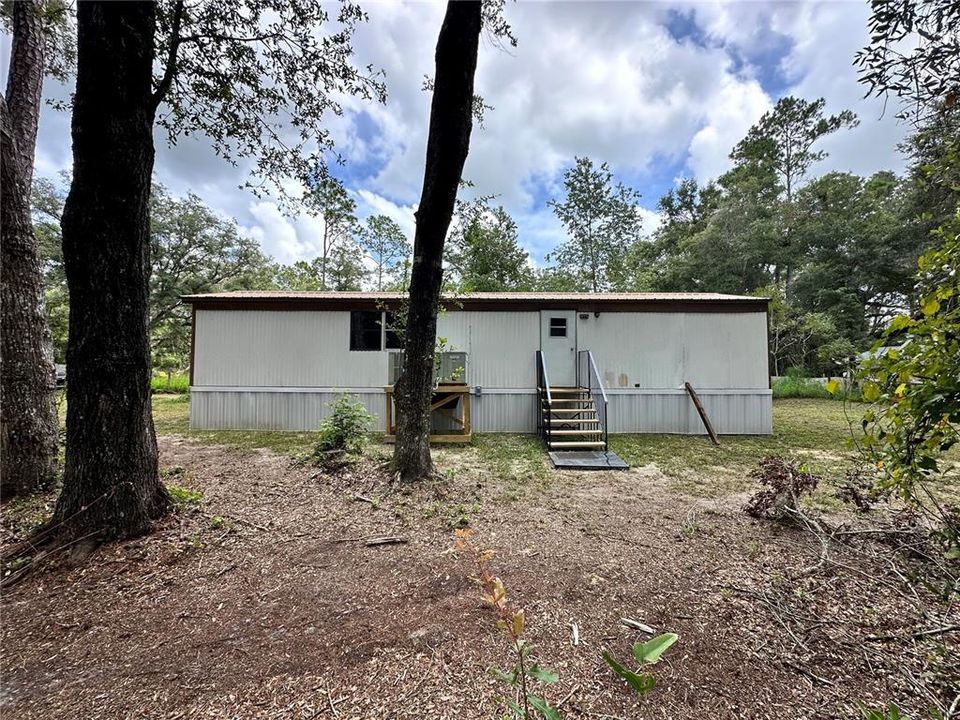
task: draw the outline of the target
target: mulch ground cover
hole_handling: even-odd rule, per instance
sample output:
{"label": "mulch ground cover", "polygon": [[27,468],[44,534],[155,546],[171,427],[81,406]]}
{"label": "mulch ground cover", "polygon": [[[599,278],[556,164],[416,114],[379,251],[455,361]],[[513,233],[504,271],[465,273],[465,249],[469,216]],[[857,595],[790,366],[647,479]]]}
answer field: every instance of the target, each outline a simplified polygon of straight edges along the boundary
{"label": "mulch ground cover", "polygon": [[[185,503],[146,537],[103,547],[79,567],[54,564],[39,568],[3,592],[0,716],[19,718],[501,718],[509,691],[488,670],[511,665],[509,647],[471,577],[475,568],[453,549],[453,527],[469,525],[474,543],[495,550],[490,568],[503,580],[513,604],[526,610],[527,636],[541,665],[558,672],[560,680],[543,691],[567,718],[857,718],[855,699],[877,707],[893,700],[922,719],[927,707],[948,705],[957,689],[957,611],[903,578],[870,534],[831,544],[828,554],[810,530],[754,519],[741,512],[742,496],[706,500],[682,495],[652,466],[611,473],[549,473],[548,480],[524,487],[476,467],[456,467],[435,481],[407,489],[396,484],[385,465],[367,459],[328,471],[267,451],[247,451],[161,437],[161,456],[170,482],[203,493],[199,505]],[[654,669],[658,686],[643,702],[605,665],[603,648],[626,662],[633,642],[650,636],[621,623],[624,617],[681,637]],[[6,542],[15,541],[10,513],[5,512]]]}

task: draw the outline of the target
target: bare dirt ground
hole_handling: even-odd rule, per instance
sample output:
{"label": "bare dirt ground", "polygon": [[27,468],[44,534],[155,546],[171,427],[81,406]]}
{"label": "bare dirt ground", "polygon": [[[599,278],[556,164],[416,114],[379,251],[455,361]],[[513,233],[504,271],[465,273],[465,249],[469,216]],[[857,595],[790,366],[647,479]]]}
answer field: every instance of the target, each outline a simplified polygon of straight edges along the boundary
{"label": "bare dirt ground", "polygon": [[[148,537],[102,548],[82,568],[46,567],[3,593],[1,716],[9,718],[503,718],[502,687],[487,670],[510,665],[509,650],[472,580],[469,561],[453,552],[453,526],[470,523],[476,543],[497,550],[492,566],[527,617],[528,634],[541,663],[561,676],[545,693],[567,718],[856,718],[855,699],[877,706],[894,700],[921,719],[927,706],[948,703],[956,687],[957,632],[914,634],[958,623],[957,612],[904,583],[875,551],[864,555],[859,537],[833,546],[822,564],[820,542],[807,531],[752,519],[740,512],[741,495],[705,500],[681,494],[652,465],[618,473],[548,473],[546,481],[526,484],[473,467],[453,453],[440,455],[449,470],[443,480],[412,489],[397,488],[383,467],[368,459],[334,476],[269,451],[238,450],[170,437],[161,439],[162,465],[183,468],[171,481],[204,493],[200,507],[183,507]],[[599,652],[606,647],[625,662],[632,642],[648,637],[620,623],[625,616],[681,637],[655,670],[658,688],[642,702],[604,665]],[[402,536],[404,543],[367,546],[365,538]],[[580,644],[571,645],[571,622],[578,625]]]}

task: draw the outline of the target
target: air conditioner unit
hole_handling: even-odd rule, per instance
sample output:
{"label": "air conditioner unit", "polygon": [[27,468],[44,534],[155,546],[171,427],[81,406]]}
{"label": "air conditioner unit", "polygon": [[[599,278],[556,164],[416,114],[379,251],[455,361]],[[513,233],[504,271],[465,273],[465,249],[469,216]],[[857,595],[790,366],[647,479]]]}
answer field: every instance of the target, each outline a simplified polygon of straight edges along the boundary
{"label": "air conditioner unit", "polygon": [[440,354],[440,365],[439,370],[440,382],[447,383],[453,382],[467,384],[467,352],[445,352]]}
{"label": "air conditioner unit", "polygon": [[[467,352],[444,352],[440,354],[439,373],[440,382],[447,383],[454,382],[467,384]],[[402,370],[404,352],[401,351],[389,353],[388,378],[388,384],[394,385],[399,377]]]}
{"label": "air conditioner unit", "polygon": [[389,359],[388,370],[388,385],[395,385],[400,375],[402,368],[404,354],[401,350],[400,352],[390,352],[388,355]]}

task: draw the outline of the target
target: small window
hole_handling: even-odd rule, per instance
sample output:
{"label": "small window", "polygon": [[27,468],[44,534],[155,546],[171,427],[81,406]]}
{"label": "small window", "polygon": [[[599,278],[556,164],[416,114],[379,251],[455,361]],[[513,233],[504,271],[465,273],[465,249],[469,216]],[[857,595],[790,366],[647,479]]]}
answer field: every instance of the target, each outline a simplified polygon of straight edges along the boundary
{"label": "small window", "polygon": [[398,349],[402,349],[403,345],[402,338],[404,328],[399,325],[399,319],[393,313],[387,312],[385,315],[386,326],[385,339],[385,346],[387,350]]}
{"label": "small window", "polygon": [[567,337],[567,319],[562,317],[559,318],[553,317],[550,320],[550,337]]}
{"label": "small window", "polygon": [[350,324],[350,351],[380,351],[382,344],[382,313],[378,311],[351,311]]}

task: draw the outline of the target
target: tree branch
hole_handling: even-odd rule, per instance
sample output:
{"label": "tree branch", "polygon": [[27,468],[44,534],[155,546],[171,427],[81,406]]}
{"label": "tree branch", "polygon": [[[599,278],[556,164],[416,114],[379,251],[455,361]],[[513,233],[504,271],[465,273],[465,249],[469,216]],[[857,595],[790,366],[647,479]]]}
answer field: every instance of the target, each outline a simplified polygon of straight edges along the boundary
{"label": "tree branch", "polygon": [[151,109],[154,114],[170,89],[176,70],[177,53],[182,40],[180,36],[180,31],[184,8],[184,0],[177,0],[174,9],[170,38],[170,44],[164,74],[151,98]]}

